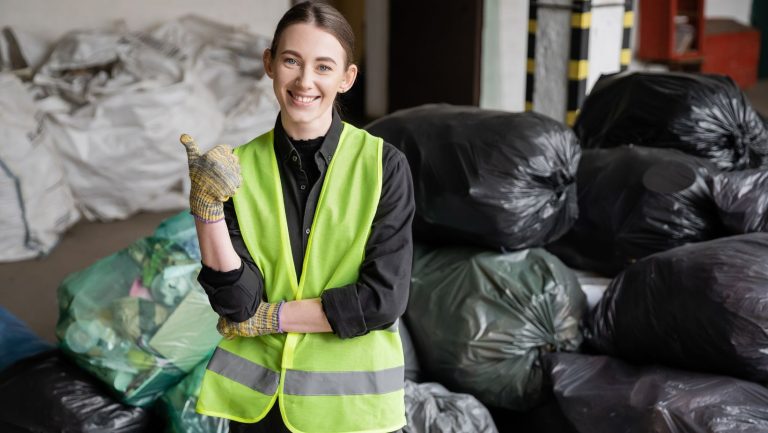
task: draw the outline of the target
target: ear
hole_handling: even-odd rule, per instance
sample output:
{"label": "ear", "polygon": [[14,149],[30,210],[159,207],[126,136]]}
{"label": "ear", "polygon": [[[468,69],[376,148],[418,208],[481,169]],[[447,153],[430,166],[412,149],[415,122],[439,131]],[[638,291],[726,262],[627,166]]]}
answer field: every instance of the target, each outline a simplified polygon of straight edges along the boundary
{"label": "ear", "polygon": [[263,56],[263,60],[264,68],[266,73],[270,78],[274,78],[274,70],[273,72],[271,61],[272,61],[271,50],[268,48],[264,50]]}
{"label": "ear", "polygon": [[349,90],[353,85],[355,81],[358,72],[358,68],[355,64],[351,64],[347,69],[344,74],[344,79],[343,79],[339,88],[339,92],[343,93]]}

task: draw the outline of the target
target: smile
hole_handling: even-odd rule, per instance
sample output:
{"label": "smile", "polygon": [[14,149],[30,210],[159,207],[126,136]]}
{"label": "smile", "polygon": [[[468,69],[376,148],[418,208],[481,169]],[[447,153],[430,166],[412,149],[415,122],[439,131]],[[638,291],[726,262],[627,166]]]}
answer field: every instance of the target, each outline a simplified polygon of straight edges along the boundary
{"label": "smile", "polygon": [[306,96],[296,95],[290,91],[288,91],[288,93],[293,101],[298,104],[301,105],[306,105],[310,104],[321,97],[317,96]]}

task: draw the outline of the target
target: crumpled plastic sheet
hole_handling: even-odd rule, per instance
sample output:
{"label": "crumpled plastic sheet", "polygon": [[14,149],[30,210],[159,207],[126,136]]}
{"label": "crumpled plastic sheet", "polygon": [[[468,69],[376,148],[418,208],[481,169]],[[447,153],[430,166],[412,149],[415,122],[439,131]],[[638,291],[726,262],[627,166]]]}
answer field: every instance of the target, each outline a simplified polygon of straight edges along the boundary
{"label": "crumpled plastic sheet", "polygon": [[691,244],[647,257],[626,269],[614,279],[600,302],[585,320],[584,336],[588,345],[598,353],[617,357],[638,364],[656,363],[682,369],[728,375],[758,382],[768,382],[768,310],[765,306],[768,283],[768,233],[752,233]]}
{"label": "crumpled plastic sheet", "polygon": [[403,428],[403,433],[498,433],[490,412],[474,397],[468,394],[453,393],[438,383],[415,383],[406,379],[405,388],[405,398],[407,426]]}
{"label": "crumpled plastic sheet", "polygon": [[200,391],[203,378],[210,356],[191,371],[184,379],[175,386],[164,393],[161,399],[162,409],[168,422],[168,431],[176,433],[229,433],[229,419],[214,417],[198,414],[195,409]]}
{"label": "crumpled plastic sheet", "polygon": [[413,175],[416,213],[413,225],[414,236],[421,241],[454,245],[461,244],[480,245],[499,250],[515,250],[546,245],[566,233],[578,216],[575,181],[581,149],[573,132],[563,124],[538,113],[513,113],[469,107],[435,104],[402,110],[379,119],[365,128],[372,134],[378,136],[403,151],[407,158]]}
{"label": "crumpled plastic sheet", "polygon": [[502,254],[480,249],[456,248],[441,248],[420,256],[414,263],[409,304],[406,312],[407,324],[417,351],[424,379],[441,383],[453,391],[472,394],[486,405],[515,410],[524,410],[536,405],[542,396],[542,374],[538,356],[544,351],[577,351],[582,340],[578,322],[586,311],[586,300],[573,273],[555,257],[540,248]]}
{"label": "crumpled plastic sheet", "polygon": [[560,408],[571,423],[582,433],[723,433],[727,432],[758,433],[768,431],[768,389],[759,384],[724,376],[714,376],[654,366],[633,366],[607,356],[592,356],[577,354],[558,353],[547,355],[548,370]]}
{"label": "crumpled plastic sheet", "polygon": [[574,128],[584,148],[595,148],[634,144],[643,146],[675,148],[690,154],[707,158],[723,170],[768,167],[768,133],[761,118],[731,78],[726,76],[669,72],[627,72],[601,76],[582,106]]}

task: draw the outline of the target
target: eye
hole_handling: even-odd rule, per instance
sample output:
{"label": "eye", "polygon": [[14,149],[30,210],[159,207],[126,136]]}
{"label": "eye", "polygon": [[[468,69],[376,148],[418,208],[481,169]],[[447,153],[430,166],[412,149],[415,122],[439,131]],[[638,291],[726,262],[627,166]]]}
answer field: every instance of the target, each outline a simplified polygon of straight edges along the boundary
{"label": "eye", "polygon": [[322,72],[328,72],[332,71],[332,69],[331,67],[327,65],[322,64],[318,66],[318,69]]}
{"label": "eye", "polygon": [[294,58],[290,57],[286,57],[283,62],[287,65],[292,66],[298,65],[298,61]]}

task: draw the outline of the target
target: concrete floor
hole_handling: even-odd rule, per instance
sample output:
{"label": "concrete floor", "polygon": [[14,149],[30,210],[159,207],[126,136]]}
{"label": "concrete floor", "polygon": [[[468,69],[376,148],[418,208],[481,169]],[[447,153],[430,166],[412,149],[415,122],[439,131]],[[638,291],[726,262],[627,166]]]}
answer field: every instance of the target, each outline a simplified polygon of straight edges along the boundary
{"label": "concrete floor", "polygon": [[[140,238],[150,235],[161,221],[177,213],[175,212],[143,213],[124,221],[101,223],[81,221],[66,233],[59,244],[47,258],[4,264],[0,264],[0,304],[29,325],[32,330],[46,340],[55,342],[55,325],[58,318],[58,306],[56,296],[56,289],[64,277],[70,273],[86,268],[94,262],[123,248]],[[745,92],[753,105],[764,117],[768,118],[768,80],[764,80]]]}

